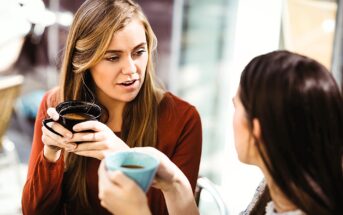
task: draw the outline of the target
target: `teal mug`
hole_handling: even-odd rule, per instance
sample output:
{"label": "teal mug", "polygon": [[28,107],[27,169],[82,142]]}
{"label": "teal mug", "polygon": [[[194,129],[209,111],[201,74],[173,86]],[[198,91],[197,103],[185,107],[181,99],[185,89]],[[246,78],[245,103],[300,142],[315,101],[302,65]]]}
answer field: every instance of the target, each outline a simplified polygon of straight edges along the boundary
{"label": "teal mug", "polygon": [[133,180],[139,185],[144,192],[147,192],[154,178],[158,168],[159,164],[159,160],[152,156],[144,153],[132,151],[123,151],[119,152],[115,152],[105,156],[105,165],[108,171],[120,171]]}

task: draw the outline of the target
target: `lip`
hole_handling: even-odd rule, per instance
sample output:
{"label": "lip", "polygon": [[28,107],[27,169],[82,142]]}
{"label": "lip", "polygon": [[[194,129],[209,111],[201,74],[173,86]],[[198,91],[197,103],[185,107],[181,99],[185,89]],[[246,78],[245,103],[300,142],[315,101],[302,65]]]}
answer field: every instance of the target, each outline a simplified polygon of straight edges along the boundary
{"label": "lip", "polygon": [[[116,85],[123,89],[129,90],[133,90],[137,88],[139,85],[139,79],[134,79],[136,80],[131,80],[133,81],[132,83],[128,85],[127,85],[122,84],[126,82],[117,83],[119,84]],[[129,81],[125,81],[127,82]]]}

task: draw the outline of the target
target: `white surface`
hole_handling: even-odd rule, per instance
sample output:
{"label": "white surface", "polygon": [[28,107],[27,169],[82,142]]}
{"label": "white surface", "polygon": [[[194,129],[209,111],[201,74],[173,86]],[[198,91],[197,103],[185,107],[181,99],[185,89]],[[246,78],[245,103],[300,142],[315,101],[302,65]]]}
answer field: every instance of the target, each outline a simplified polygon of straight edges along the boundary
{"label": "white surface", "polygon": [[19,164],[19,161],[13,143],[7,139],[4,139],[3,143],[5,148],[4,152],[0,152],[0,206],[1,210],[0,211],[0,215],[17,215],[21,214],[21,198],[22,190],[26,176],[27,172],[27,165]]}

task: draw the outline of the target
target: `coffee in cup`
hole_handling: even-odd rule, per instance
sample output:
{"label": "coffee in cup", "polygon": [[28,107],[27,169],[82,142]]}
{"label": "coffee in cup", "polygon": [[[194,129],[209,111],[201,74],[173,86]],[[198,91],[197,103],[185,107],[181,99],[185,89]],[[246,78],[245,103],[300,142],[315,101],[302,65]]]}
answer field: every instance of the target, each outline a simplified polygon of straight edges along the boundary
{"label": "coffee in cup", "polygon": [[[64,127],[73,132],[73,126],[79,123],[91,120],[97,120],[100,118],[101,114],[102,111],[100,106],[94,103],[84,101],[74,100],[69,100],[71,101],[66,101],[61,103],[56,106],[56,110],[59,114],[59,118],[57,122],[61,124]],[[43,121],[43,125],[51,131],[59,135],[60,135],[48,126],[46,124],[49,122],[55,121],[54,120],[50,118],[48,119],[44,119]]]}
{"label": "coffee in cup", "polygon": [[159,165],[159,160],[156,158],[148,154],[140,152],[136,152],[131,150],[127,151],[116,152],[109,154],[105,156],[105,166],[108,171],[120,171],[136,182],[141,188],[143,191],[147,192],[155,176],[157,169]]}

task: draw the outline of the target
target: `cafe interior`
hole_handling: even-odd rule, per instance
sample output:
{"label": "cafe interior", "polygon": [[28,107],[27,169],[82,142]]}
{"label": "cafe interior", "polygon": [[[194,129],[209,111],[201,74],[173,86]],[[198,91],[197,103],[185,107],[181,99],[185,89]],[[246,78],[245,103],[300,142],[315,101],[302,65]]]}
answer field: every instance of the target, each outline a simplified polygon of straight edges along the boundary
{"label": "cafe interior", "polygon": [[[201,214],[209,215],[236,214],[244,210],[252,198],[256,188],[262,179],[262,173],[255,167],[240,163],[235,152],[232,127],[233,106],[231,100],[236,91],[240,74],[243,68],[254,56],[274,50],[285,49],[309,56],[324,64],[342,87],[343,73],[343,1],[327,0],[165,0],[137,0],[147,16],[158,39],[158,59],[156,67],[156,74],[167,90],[194,105],[198,110],[202,120],[203,138],[202,156],[197,187],[198,206]],[[31,147],[35,119],[42,97],[46,91],[58,85],[60,63],[69,27],[76,11],[84,0],[1,0],[0,6],[0,103],[0,215],[21,215],[21,195],[26,176]]]}

